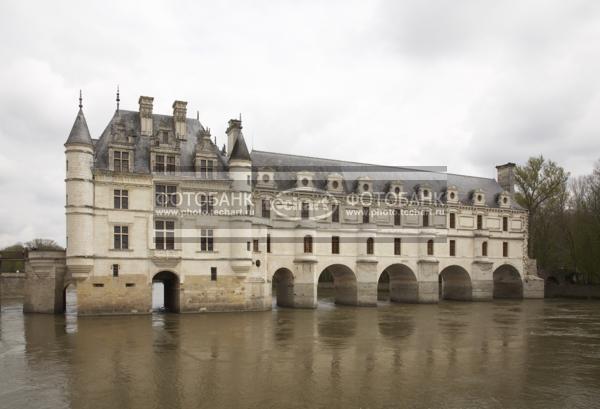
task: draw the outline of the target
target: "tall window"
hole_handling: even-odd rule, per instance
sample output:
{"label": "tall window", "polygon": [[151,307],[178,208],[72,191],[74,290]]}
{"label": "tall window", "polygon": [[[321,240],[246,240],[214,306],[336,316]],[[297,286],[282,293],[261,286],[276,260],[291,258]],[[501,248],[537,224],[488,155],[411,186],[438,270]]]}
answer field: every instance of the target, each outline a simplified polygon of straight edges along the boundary
{"label": "tall window", "polygon": [[434,243],[431,239],[427,241],[427,255],[434,255]]}
{"label": "tall window", "polygon": [[456,256],[456,241],[454,240],[450,240],[449,243],[449,255],[452,256]]}
{"label": "tall window", "polygon": [[112,267],[112,271],[113,277],[118,277],[119,275],[119,264],[113,264]]}
{"label": "tall window", "polygon": [[482,255],[483,257],[487,257],[488,253],[488,244],[487,242],[483,242],[482,245]]}
{"label": "tall window", "polygon": [[503,222],[502,226],[503,226],[502,230],[504,231],[508,231],[508,216],[507,218],[506,216],[502,218],[502,224]]}
{"label": "tall window", "polygon": [[211,281],[217,281],[217,267],[211,267]]}
{"label": "tall window", "polygon": [[166,156],[166,172],[169,173],[174,173],[175,171],[175,156],[171,155],[167,155],[169,156]]}
{"label": "tall window", "polygon": [[304,236],[304,253],[312,253],[313,251],[313,240],[312,236],[308,235]]}
{"label": "tall window", "polygon": [[301,218],[304,219],[309,219],[309,203],[307,202],[302,202],[301,207]]}
{"label": "tall window", "polygon": [[113,165],[114,171],[119,172],[128,172],[129,170],[129,152],[123,151],[114,151]]}
{"label": "tall window", "polygon": [[214,177],[214,161],[212,160],[207,160],[203,159],[201,160],[200,161],[200,178],[205,179],[213,179]]}
{"label": "tall window", "polygon": [[266,249],[267,253],[271,253],[271,235],[269,234],[267,234],[266,239]]}
{"label": "tall window", "polygon": [[171,155],[157,154],[156,157],[155,167],[155,171],[161,173],[175,173],[175,156]]}
{"label": "tall window", "polygon": [[259,252],[259,240],[257,239],[253,239],[253,252]]}
{"label": "tall window", "polygon": [[121,250],[129,249],[128,244],[128,226],[114,226],[114,249]]}
{"label": "tall window", "polygon": [[502,243],[503,249],[503,257],[508,257],[508,242],[504,242]]}
{"label": "tall window", "polygon": [[117,209],[128,209],[128,190],[116,189],[114,191],[114,208]]}
{"label": "tall window", "polygon": [[374,239],[372,238],[368,238],[366,242],[366,251],[368,255],[370,255],[374,254]]}
{"label": "tall window", "polygon": [[363,207],[362,212],[362,221],[364,224],[368,224],[370,221],[370,211],[369,207]]}
{"label": "tall window", "polygon": [[340,237],[338,236],[332,236],[331,241],[331,248],[332,254],[339,254],[340,252]]}
{"label": "tall window", "polygon": [[271,205],[269,200],[267,199],[263,199],[262,202],[262,217],[265,218],[270,218],[270,211]]}
{"label": "tall window", "polygon": [[401,224],[401,213],[400,209],[394,209],[394,225],[396,226],[400,226]]}
{"label": "tall window", "polygon": [[452,229],[456,228],[456,214],[454,213],[450,213],[449,216],[449,228],[453,228]]}
{"label": "tall window", "polygon": [[211,229],[201,229],[200,242],[200,250],[203,251],[210,252],[214,251],[214,237],[213,230]]}
{"label": "tall window", "polygon": [[156,205],[158,207],[175,207],[177,202],[177,187],[174,185],[156,185],[155,195]]}
{"label": "tall window", "polygon": [[482,230],[483,228],[483,219],[482,215],[477,215],[477,230]]}
{"label": "tall window", "polygon": [[213,204],[214,201],[212,196],[203,194],[199,196],[200,202],[200,209],[202,214],[205,215],[211,215],[214,213]]}
{"label": "tall window", "polygon": [[337,204],[332,204],[332,222],[335,223],[339,223],[339,204],[335,203]]}
{"label": "tall window", "polygon": [[428,211],[424,211],[422,217],[422,223],[423,227],[428,227],[429,225],[429,213]]}
{"label": "tall window", "polygon": [[174,232],[174,221],[160,220],[155,220],[155,245],[156,249],[161,250],[173,250],[174,248],[175,237]]}
{"label": "tall window", "polygon": [[401,238],[394,238],[394,254],[397,255],[401,255]]}

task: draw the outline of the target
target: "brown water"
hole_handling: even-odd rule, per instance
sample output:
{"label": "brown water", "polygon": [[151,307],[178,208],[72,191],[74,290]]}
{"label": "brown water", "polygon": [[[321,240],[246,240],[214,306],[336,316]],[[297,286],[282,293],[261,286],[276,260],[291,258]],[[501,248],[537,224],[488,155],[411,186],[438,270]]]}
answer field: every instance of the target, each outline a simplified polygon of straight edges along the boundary
{"label": "brown water", "polygon": [[309,408],[360,407],[527,408],[600,407],[600,302],[570,301],[513,301],[485,303],[464,303],[444,302],[438,305],[405,305],[381,303],[378,308],[338,307],[324,299],[317,310],[276,310],[272,312],[75,318],[71,316],[22,315],[20,304],[3,304],[0,319],[0,408],[223,408],[247,407],[251,408],[288,407]]}

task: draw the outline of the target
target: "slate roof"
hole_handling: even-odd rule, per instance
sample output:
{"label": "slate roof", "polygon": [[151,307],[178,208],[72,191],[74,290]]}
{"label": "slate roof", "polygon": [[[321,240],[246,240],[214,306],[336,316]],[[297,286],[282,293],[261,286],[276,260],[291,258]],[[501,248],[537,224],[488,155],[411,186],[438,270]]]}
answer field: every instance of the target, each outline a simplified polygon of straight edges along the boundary
{"label": "slate roof", "polygon": [[[296,173],[300,171],[314,172],[315,188],[325,189],[328,175],[334,173],[341,175],[344,181],[344,189],[346,193],[354,192],[358,182],[358,178],[362,176],[370,177],[373,183],[373,192],[386,192],[390,182],[401,181],[405,192],[415,192],[419,185],[428,185],[433,192],[444,193],[446,188],[453,185],[457,187],[459,195],[459,201],[464,204],[471,204],[471,193],[477,189],[482,189],[485,193],[487,207],[499,207],[497,201],[497,195],[504,191],[495,179],[452,174],[445,173],[443,169],[429,168],[414,168],[376,165],[345,161],[269,152],[253,150],[251,156],[254,169],[269,168],[274,171],[274,178],[279,190],[293,189],[296,185]],[[520,208],[513,200],[513,208]]]}
{"label": "slate roof", "polygon": [[237,138],[231,153],[230,159],[245,160],[250,161],[251,157],[248,151],[248,149],[242,134],[240,133],[239,137]]}
{"label": "slate roof", "polygon": [[[134,111],[118,110],[115,114],[95,144],[95,168],[100,169],[109,169],[108,147],[112,143],[116,143],[117,136],[113,132],[113,125],[121,127],[126,135],[131,136],[133,140],[134,156],[133,173],[150,173],[150,166],[151,136],[141,136],[140,127],[140,119],[139,112]],[[205,130],[199,120],[187,118],[186,123],[187,132],[186,139],[180,143],[180,168],[182,172],[194,172],[194,160],[196,153],[196,145],[198,141],[198,135]],[[174,133],[174,124],[173,117],[168,115],[153,114],[153,132],[157,132],[162,127],[168,126]],[[211,143],[218,160],[217,171],[223,171],[227,166],[227,160],[212,141]]]}
{"label": "slate roof", "polygon": [[89,129],[84,115],[82,109],[80,108],[68,138],[65,145],[72,144],[80,144],[93,145],[92,139],[90,135]]}

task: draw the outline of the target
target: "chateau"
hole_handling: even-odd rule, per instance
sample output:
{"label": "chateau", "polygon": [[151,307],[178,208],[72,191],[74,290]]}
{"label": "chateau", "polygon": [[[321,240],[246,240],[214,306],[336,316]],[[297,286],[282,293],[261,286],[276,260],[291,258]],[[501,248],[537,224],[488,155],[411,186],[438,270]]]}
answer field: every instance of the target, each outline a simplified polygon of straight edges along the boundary
{"label": "chateau", "polygon": [[[377,306],[377,288],[388,287],[391,302],[434,303],[442,299],[478,301],[500,298],[543,298],[543,282],[535,274],[534,262],[527,258],[528,214],[514,202],[514,163],[497,166],[497,180],[450,174],[440,169],[409,168],[381,166],[253,150],[249,151],[242,132],[242,118],[229,120],[226,145],[219,149],[206,126],[187,116],[187,102],[174,101],[172,116],[153,113],[153,97],[141,96],[138,111],[117,110],[98,140],[91,137],[81,105],[66,144],[66,203],[67,241],[66,256],[31,256],[30,270],[44,270],[51,259],[53,284],[49,310],[57,311],[64,307],[61,296],[66,284],[76,284],[79,314],[148,313],[152,310],[153,282],[163,282],[165,310],[179,312],[269,310],[273,299],[282,307],[316,308],[319,277],[332,277],[335,303],[360,306]],[[40,310],[42,289],[32,282],[27,310]]]}

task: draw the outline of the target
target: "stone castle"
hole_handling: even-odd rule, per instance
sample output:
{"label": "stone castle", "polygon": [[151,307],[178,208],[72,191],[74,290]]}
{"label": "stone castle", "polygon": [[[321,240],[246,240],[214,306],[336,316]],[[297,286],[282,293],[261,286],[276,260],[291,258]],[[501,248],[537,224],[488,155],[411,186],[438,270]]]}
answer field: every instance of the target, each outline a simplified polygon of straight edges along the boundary
{"label": "stone castle", "polygon": [[117,110],[98,140],[91,137],[81,105],[66,143],[66,252],[32,252],[29,258],[25,311],[60,312],[64,307],[64,290],[69,283],[77,286],[78,314],[121,314],[152,312],[153,283],[163,283],[165,310],[176,312],[271,310],[273,298],[282,307],[316,308],[319,277],[331,279],[336,304],[376,306],[378,287],[386,286],[392,302],[436,303],[441,299],[477,301],[498,298],[543,298],[543,282],[535,276],[527,256],[528,214],[513,201],[514,186],[513,163],[497,166],[498,180],[449,174],[442,170],[381,166],[253,150],[249,152],[242,131],[242,118],[229,120],[226,145],[219,149],[206,126],[187,116],[187,102],[174,101],[172,116],[153,113],[153,97],[141,96],[138,111]]}

